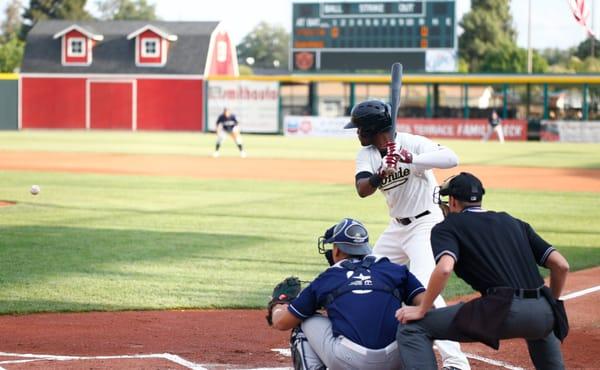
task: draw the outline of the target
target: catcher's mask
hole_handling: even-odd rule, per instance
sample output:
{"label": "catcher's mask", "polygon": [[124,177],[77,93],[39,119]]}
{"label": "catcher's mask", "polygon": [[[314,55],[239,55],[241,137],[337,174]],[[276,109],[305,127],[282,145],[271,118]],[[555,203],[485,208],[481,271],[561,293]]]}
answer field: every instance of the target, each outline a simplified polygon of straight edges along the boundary
{"label": "catcher's mask", "polygon": [[325,231],[324,235],[318,238],[318,250],[320,254],[324,254],[331,266],[333,264],[332,249],[326,249],[325,244],[334,244],[343,252],[349,255],[358,256],[371,254],[372,251],[369,242],[368,232],[362,223],[354,219],[346,218]]}
{"label": "catcher's mask", "polygon": [[449,213],[448,200],[443,200],[441,196],[449,194],[446,192],[448,191],[450,182],[456,175],[454,175],[444,180],[444,181],[441,185],[434,188],[433,197],[433,202],[439,206],[445,218]]}
{"label": "catcher's mask", "polygon": [[451,196],[463,202],[481,202],[482,198],[485,193],[485,190],[480,180],[472,174],[466,172],[462,172],[458,174],[446,179],[442,184],[434,189],[433,198],[434,203],[439,205],[446,217],[449,211],[448,202],[441,199],[442,196]]}

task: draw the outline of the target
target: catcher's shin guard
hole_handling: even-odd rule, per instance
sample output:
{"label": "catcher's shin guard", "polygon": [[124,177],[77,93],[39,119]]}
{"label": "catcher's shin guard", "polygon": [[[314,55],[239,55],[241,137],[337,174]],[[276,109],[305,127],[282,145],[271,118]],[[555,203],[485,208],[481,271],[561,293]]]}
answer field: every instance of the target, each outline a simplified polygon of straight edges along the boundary
{"label": "catcher's shin guard", "polygon": [[310,346],[306,337],[300,328],[301,327],[295,327],[291,333],[290,344],[292,361],[294,370],[325,370],[326,366],[321,361],[317,355]]}

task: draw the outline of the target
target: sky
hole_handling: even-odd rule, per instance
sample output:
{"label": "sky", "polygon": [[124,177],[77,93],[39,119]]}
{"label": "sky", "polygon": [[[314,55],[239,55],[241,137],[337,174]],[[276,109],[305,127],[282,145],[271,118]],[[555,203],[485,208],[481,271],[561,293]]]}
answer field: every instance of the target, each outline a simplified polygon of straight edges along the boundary
{"label": "sky", "polygon": [[[290,32],[291,22],[292,2],[320,2],[316,0],[179,0],[147,0],[156,5],[157,14],[162,20],[179,21],[223,21],[233,40],[237,45],[260,21],[265,21],[271,24],[283,26]],[[583,28],[575,22],[566,0],[510,0],[514,26],[518,33],[517,44],[521,47],[527,48],[528,1],[531,1],[532,21],[531,46],[536,49],[551,48],[565,49],[577,45],[586,38],[586,33]],[[592,5],[589,22],[597,34],[600,28],[600,0],[587,0],[588,4]],[[456,0],[457,10],[457,19],[461,19],[463,14],[470,9],[470,0]],[[4,10],[9,0],[0,0],[1,19],[4,17]],[[96,0],[88,0],[88,10],[94,13]],[[28,4],[29,0],[21,0],[23,4]],[[598,9],[594,11],[593,6],[595,2]]]}

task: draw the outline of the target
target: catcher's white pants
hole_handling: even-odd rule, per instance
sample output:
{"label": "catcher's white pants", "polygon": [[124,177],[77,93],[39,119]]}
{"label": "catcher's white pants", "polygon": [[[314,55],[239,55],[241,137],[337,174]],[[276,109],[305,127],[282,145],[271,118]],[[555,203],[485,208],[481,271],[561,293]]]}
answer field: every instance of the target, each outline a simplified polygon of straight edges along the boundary
{"label": "catcher's white pants", "polygon": [[322,364],[326,365],[328,370],[394,370],[401,369],[400,355],[396,340],[384,348],[375,350],[367,348],[357,344],[342,336],[333,337],[332,328],[330,319],[319,315],[315,315],[302,322],[301,327],[308,341],[309,346],[304,348],[303,355],[306,361],[304,363],[307,370],[318,369],[322,369]]}
{"label": "catcher's white pants", "polygon": [[[409,271],[427,288],[431,274],[435,267],[435,263],[430,240],[431,230],[433,226],[443,220],[443,216],[438,206],[430,209],[431,214],[422,217],[418,219],[413,218],[410,224],[404,225],[391,218],[389,225],[376,242],[373,250],[375,254],[386,256],[393,262],[409,266]],[[459,343],[450,341],[435,341],[443,361],[443,366],[452,366],[464,370],[471,369],[466,356],[462,353]],[[440,295],[434,302],[435,307],[445,307],[446,303]]]}

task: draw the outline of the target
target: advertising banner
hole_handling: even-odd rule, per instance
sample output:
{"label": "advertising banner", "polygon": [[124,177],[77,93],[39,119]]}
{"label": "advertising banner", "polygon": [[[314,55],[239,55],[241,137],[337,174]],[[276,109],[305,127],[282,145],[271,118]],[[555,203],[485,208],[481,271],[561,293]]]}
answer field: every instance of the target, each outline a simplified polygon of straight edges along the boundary
{"label": "advertising banner", "polygon": [[[432,138],[447,138],[482,139],[488,128],[487,119],[435,119],[403,118],[398,120],[397,127],[397,132],[404,132]],[[286,116],[284,120],[284,135],[297,137],[308,136],[355,137],[355,130],[347,130],[342,127],[349,121],[351,117],[337,117],[333,118],[306,116]],[[503,120],[502,124],[505,140],[527,140],[527,122],[523,120]],[[493,139],[497,136],[494,133]]]}
{"label": "advertising banner", "polygon": [[[405,132],[432,138],[480,139],[484,136],[488,129],[488,123],[486,119],[439,118],[435,119],[403,118],[398,120],[397,127],[397,132]],[[502,121],[502,127],[505,140],[527,140],[527,132],[528,126],[526,120],[519,120],[507,119]],[[491,139],[497,139],[495,132]]]}
{"label": "advertising banner", "polygon": [[313,136],[326,137],[356,137],[356,129],[343,129],[344,125],[349,122],[349,117],[328,117],[306,116],[286,116],[284,119],[284,133],[286,136],[305,137]]}
{"label": "advertising banner", "polygon": [[216,123],[218,116],[222,113],[224,108],[228,108],[236,117],[242,132],[265,133],[278,133],[279,103],[278,82],[232,81],[209,81],[208,86],[208,99],[207,126],[210,131],[216,130]]}
{"label": "advertising banner", "polygon": [[600,142],[600,121],[541,121],[540,138],[541,142],[542,141],[582,142],[595,143]]}

